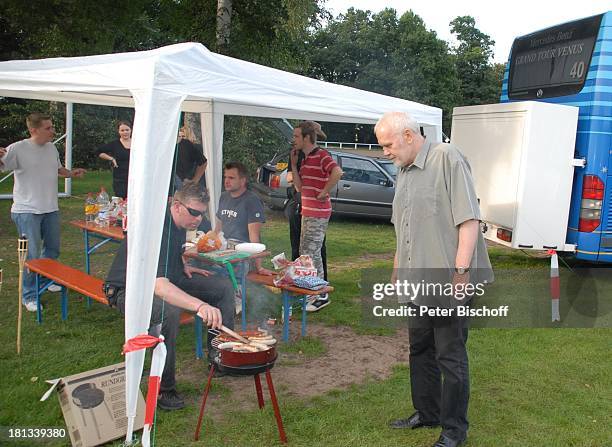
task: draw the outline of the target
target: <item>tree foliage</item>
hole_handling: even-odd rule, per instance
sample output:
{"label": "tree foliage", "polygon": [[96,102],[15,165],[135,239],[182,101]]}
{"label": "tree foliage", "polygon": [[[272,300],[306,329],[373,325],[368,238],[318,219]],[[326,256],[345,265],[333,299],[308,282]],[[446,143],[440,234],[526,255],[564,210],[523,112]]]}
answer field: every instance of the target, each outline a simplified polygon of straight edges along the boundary
{"label": "tree foliage", "polygon": [[[496,102],[501,88],[501,79],[499,69],[491,64],[493,41],[488,36],[477,29],[473,18],[468,16],[458,17],[451,24],[452,30],[457,36],[460,45],[454,50],[433,31],[428,29],[422,19],[412,11],[408,11],[398,18],[395,10],[388,8],[378,13],[351,8],[314,34],[312,41],[313,47],[310,74],[319,79],[415,101],[442,108],[444,120],[444,130],[448,133],[453,106],[489,102]],[[354,131],[342,125],[335,125],[332,133],[349,137]],[[375,136],[370,132],[363,142],[373,142]]]}
{"label": "tree foliage", "polygon": [[[459,43],[453,49],[410,10],[399,17],[394,9],[385,9],[378,13],[350,8],[346,13],[334,18],[324,9],[324,0],[242,0],[231,2],[229,46],[222,50],[230,56],[361,89],[421,102],[442,108],[444,113],[444,129],[448,130],[452,108],[457,105],[497,102],[504,66],[491,64],[493,40],[477,29],[473,17],[467,16],[458,17],[449,24]],[[143,50],[179,42],[198,41],[212,50],[219,50],[216,34],[218,0],[136,0],[120,3],[103,0],[49,0],[45,2],[24,2],[17,0],[4,0],[0,23],[0,58],[4,60],[83,55]],[[227,117],[225,158],[241,159],[251,166],[256,166],[286,144],[269,122],[245,117]],[[75,164],[91,166],[97,163],[93,150],[115,136],[115,122],[119,119],[133,119],[133,111],[119,108],[75,105],[74,126]],[[52,113],[60,132],[63,125],[63,104],[0,98],[0,146],[26,136],[24,121],[25,114],[35,110]],[[376,142],[370,127],[326,123],[323,128],[331,139],[345,141]]]}
{"label": "tree foliage", "polygon": [[470,16],[460,16],[450,22],[450,30],[457,37],[458,45],[454,52],[456,59],[455,63],[459,79],[462,99],[461,105],[470,105],[496,102],[500,94],[500,79],[495,67],[490,62],[493,56],[493,50],[495,43],[490,37],[476,28],[475,19]]}

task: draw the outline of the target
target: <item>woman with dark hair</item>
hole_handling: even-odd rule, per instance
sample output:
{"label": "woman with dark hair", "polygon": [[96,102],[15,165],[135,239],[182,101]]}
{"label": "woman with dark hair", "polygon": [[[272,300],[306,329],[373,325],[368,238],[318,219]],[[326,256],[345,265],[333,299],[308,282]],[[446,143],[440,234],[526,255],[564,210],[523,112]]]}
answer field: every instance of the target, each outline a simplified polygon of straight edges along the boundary
{"label": "woman with dark hair", "polygon": [[124,199],[127,198],[127,190],[130,154],[131,142],[131,135],[132,129],[131,124],[126,121],[118,121],[117,128],[119,139],[111,142],[100,147],[96,152],[101,159],[109,161],[113,170],[113,188],[114,196],[120,197]]}

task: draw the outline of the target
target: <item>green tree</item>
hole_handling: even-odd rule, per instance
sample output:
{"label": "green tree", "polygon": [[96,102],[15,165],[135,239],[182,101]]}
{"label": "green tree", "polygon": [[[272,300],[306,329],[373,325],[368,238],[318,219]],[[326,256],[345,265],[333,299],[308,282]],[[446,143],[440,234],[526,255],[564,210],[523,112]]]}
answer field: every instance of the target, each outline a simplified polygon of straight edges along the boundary
{"label": "green tree", "polygon": [[[320,79],[440,107],[444,112],[446,131],[450,122],[450,112],[460,98],[459,85],[455,68],[447,43],[437,37],[436,33],[427,29],[422,19],[410,10],[398,18],[395,10],[388,8],[376,14],[351,8],[314,35],[310,74]],[[352,142],[355,131],[353,126],[334,125],[330,132]],[[372,132],[361,134],[365,142],[375,142]]]}
{"label": "green tree", "polygon": [[460,83],[458,77],[448,45],[445,41],[439,39],[434,31],[427,29],[422,19],[411,11],[407,11],[400,19],[399,28],[400,42],[395,53],[396,67],[398,73],[395,91],[396,96],[441,108],[443,112],[443,128],[445,133],[449,134],[452,110],[460,99],[459,87]]}
{"label": "green tree", "polygon": [[[212,50],[218,49],[215,35],[217,0],[135,0],[119,4],[108,0],[53,0],[47,3],[4,0],[0,20],[0,59],[29,59],[62,56],[73,56],[143,50],[179,42],[192,41],[200,42]],[[326,13],[322,6],[324,0],[241,0],[233,5],[231,16],[231,39],[227,55],[299,73],[306,73],[309,61],[306,45],[311,31],[318,28]],[[74,105],[74,162],[82,166],[100,166],[94,153],[95,148],[115,136],[115,123],[117,119],[131,119],[134,111],[117,108]],[[63,130],[63,104],[0,97],[0,144],[7,144],[28,135],[24,125],[24,116],[33,111],[52,112],[59,133]],[[239,135],[247,141],[264,141],[259,136],[258,121],[247,118],[228,119],[226,133],[230,136]],[[245,160],[254,160],[266,153],[259,144],[242,144]]]}
{"label": "green tree", "polygon": [[469,16],[460,16],[450,22],[451,32],[457,37],[458,45],[454,52],[456,69],[461,83],[460,87],[462,98],[461,105],[484,104],[498,102],[501,89],[501,83],[496,70],[491,62],[495,42],[487,35],[481,32],[476,26],[474,17]]}

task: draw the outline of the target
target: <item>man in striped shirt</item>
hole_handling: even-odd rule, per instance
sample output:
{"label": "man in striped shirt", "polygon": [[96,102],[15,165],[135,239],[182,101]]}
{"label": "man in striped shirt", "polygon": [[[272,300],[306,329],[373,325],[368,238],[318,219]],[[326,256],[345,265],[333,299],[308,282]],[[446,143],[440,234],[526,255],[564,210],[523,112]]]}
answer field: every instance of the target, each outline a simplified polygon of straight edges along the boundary
{"label": "man in striped shirt", "polygon": [[[328,152],[316,146],[317,134],[322,134],[320,125],[312,121],[305,121],[293,130],[293,149],[291,153],[291,166],[294,186],[301,195],[302,222],[301,226],[300,255],[311,255],[320,278],[324,277],[321,253],[321,249],[332,210],[329,193],[335,186],[342,176],[342,171]],[[329,297],[325,294],[319,296],[306,307],[308,311],[317,311],[329,304]],[[304,153],[304,161],[298,170],[298,160],[299,150]]]}

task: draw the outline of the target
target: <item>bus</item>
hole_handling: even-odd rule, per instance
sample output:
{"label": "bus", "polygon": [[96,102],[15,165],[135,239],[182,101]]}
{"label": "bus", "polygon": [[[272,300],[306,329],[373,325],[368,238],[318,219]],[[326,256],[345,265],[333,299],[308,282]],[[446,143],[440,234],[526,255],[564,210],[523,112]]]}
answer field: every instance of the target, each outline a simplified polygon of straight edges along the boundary
{"label": "bus", "polygon": [[576,258],[588,261],[612,263],[612,11],[559,25],[516,38],[512,47],[503,80],[501,102],[534,100],[579,107],[575,152],[575,158],[585,160],[584,167],[575,167],[574,174],[566,243],[576,245]]}

